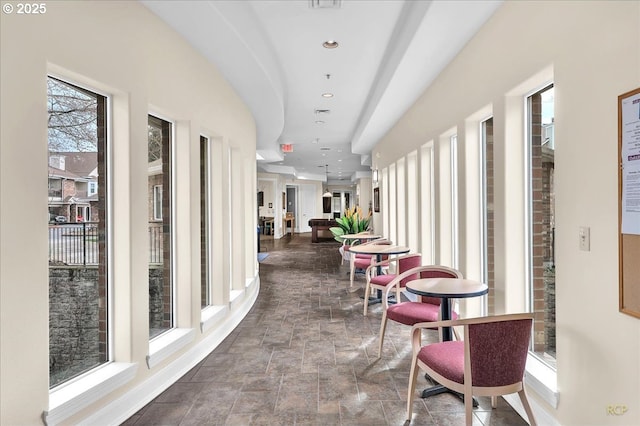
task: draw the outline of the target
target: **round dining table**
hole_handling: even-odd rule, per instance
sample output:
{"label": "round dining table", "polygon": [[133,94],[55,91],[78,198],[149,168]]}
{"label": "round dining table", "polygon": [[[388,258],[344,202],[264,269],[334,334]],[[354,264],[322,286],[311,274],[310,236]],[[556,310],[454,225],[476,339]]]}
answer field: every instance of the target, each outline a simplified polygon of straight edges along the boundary
{"label": "round dining table", "polygon": [[363,233],[347,234],[346,234],[339,236],[345,240],[353,241],[354,240],[359,240],[366,241],[375,240],[381,238],[381,235],[378,235],[365,232],[361,232]]}
{"label": "round dining table", "polygon": [[[386,244],[367,244],[363,245],[351,246],[349,250],[354,253],[375,255],[378,263],[382,261],[383,256],[402,254],[408,253],[411,249],[409,247]],[[382,299],[382,290],[377,290],[377,298],[369,299],[369,304],[381,303]],[[382,266],[378,264],[377,269],[377,275],[382,274]]]}
{"label": "round dining table", "polygon": [[367,232],[359,232],[361,233],[349,234],[345,234],[340,236],[343,240],[343,245],[340,249],[340,252],[344,260],[348,261],[350,260],[349,249],[353,243],[353,242],[358,241],[366,242],[382,238],[382,236],[374,234]]}
{"label": "round dining table", "polygon": [[[441,320],[449,320],[452,318],[451,303],[451,299],[467,298],[481,296],[488,293],[488,286],[478,281],[460,278],[426,278],[409,281],[406,285],[406,290],[417,295],[431,297],[440,298],[442,302],[440,306]],[[443,329],[443,341],[448,341],[452,340],[452,331],[450,327]]]}

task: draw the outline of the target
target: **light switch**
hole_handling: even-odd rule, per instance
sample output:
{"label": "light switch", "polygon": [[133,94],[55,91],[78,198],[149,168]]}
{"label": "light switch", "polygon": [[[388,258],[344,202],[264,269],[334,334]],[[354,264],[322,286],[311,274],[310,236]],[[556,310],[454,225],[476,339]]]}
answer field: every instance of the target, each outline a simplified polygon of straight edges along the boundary
{"label": "light switch", "polygon": [[579,229],[579,246],[580,250],[585,251],[590,251],[590,228],[588,227],[581,226]]}

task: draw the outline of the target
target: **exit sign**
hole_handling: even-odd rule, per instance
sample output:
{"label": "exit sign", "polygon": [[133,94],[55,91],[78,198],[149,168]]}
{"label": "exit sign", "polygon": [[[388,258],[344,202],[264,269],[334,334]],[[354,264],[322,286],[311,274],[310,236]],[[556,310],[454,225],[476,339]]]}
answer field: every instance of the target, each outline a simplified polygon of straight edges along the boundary
{"label": "exit sign", "polygon": [[281,149],[283,153],[288,153],[293,152],[293,144],[281,144]]}

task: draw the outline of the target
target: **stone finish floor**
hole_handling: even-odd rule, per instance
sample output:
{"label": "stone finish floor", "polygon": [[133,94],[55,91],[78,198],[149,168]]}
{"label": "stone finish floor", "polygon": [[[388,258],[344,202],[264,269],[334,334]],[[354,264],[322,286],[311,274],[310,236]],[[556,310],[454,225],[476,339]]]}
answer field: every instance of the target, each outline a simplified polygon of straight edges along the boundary
{"label": "stone finish floor", "polygon": [[[310,243],[310,234],[297,234],[279,239],[262,238],[261,250],[270,254],[260,265],[261,288],[257,301],[243,321],[212,353],[174,384],[123,424],[132,425],[405,425],[405,411],[411,352],[408,328],[389,321],[383,356],[377,359],[377,338],[381,316],[381,304],[372,306],[367,317],[363,317],[363,290],[349,294],[348,265],[340,265],[337,242],[329,240],[315,244]],[[464,403],[454,395],[442,394],[424,400],[416,397],[411,425],[464,425]],[[489,398],[479,398],[479,407],[474,410],[474,425],[514,426],[528,424],[500,397],[498,408],[491,410]],[[421,373],[417,387],[418,391],[432,384]],[[425,342],[438,338],[435,331],[428,331],[423,338]],[[363,284],[365,279],[358,277],[358,283]]]}

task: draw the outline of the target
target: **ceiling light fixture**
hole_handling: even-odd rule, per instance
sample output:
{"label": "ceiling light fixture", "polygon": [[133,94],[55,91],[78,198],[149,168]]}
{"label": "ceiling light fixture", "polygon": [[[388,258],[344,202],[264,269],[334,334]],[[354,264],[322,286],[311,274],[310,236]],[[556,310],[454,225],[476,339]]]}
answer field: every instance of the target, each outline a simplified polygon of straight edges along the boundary
{"label": "ceiling light fixture", "polygon": [[[328,188],[329,187],[327,187],[323,195],[323,198],[328,198],[332,197],[332,195]],[[326,180],[327,186],[328,184],[328,165],[325,164],[325,168]]]}
{"label": "ceiling light fixture", "polygon": [[322,46],[328,49],[334,49],[338,47],[339,45],[337,41],[333,40],[328,40],[324,42],[323,42]]}
{"label": "ceiling light fixture", "polygon": [[334,95],[332,93],[326,92],[328,93],[323,93],[321,96],[325,98],[332,98]]}
{"label": "ceiling light fixture", "polygon": [[323,124],[326,122],[321,120],[316,120],[315,123],[318,124]]}

